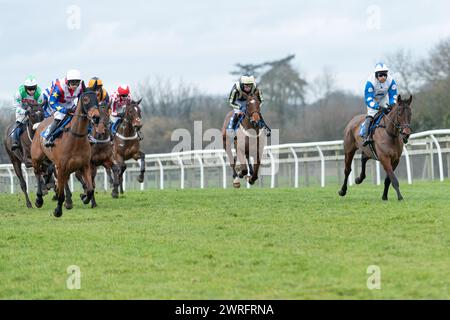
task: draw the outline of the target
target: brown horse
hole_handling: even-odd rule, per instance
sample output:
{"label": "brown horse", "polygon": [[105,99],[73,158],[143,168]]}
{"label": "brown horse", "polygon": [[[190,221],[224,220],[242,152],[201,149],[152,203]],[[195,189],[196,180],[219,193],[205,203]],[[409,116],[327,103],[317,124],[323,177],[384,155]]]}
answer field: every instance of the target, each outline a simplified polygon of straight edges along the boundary
{"label": "brown horse", "polygon": [[[240,187],[240,178],[245,177],[252,186],[258,178],[258,173],[262,157],[262,153],[266,144],[266,137],[263,133],[264,123],[261,116],[259,100],[255,95],[246,95],[247,108],[242,121],[234,136],[229,132],[228,125],[234,113],[233,110],[228,113],[225,118],[222,129],[223,145],[229,159],[233,174],[233,185],[236,189]],[[232,137],[237,156],[233,156],[231,149],[231,139]],[[239,170],[236,172],[236,160],[239,160]],[[250,162],[250,157],[254,158],[254,166]],[[246,175],[250,173],[250,178]]]}
{"label": "brown horse", "polygon": [[[388,200],[388,190],[391,183],[396,191],[399,200],[403,199],[399,189],[399,183],[394,171],[399,163],[403,148],[404,142],[406,144],[411,133],[410,125],[412,113],[411,108],[412,96],[407,100],[402,100],[399,94],[397,104],[392,108],[390,112],[383,117],[378,128],[373,135],[373,148],[387,175],[385,179],[384,188],[382,199]],[[369,146],[362,146],[362,139],[359,134],[360,125],[364,121],[365,115],[358,115],[351,120],[345,129],[344,134],[345,170],[345,179],[339,194],[341,196],[345,196],[347,191],[347,185],[348,177],[351,171],[351,166],[354,155],[357,149],[362,150],[362,159],[361,157],[362,168],[360,176],[355,179],[355,184],[360,184],[366,177],[365,172],[367,160],[375,158]]]}
{"label": "brown horse", "polygon": [[145,153],[140,150],[140,140],[138,132],[142,126],[141,121],[141,111],[139,105],[142,99],[137,101],[133,101],[125,107],[124,115],[117,129],[113,142],[113,155],[114,163],[113,167],[114,179],[114,184],[112,192],[112,198],[118,198],[118,189],[120,185],[120,193],[123,194],[123,174],[126,168],[125,160],[126,161],[132,158],[137,161],[140,160],[140,174],[137,181],[141,183],[144,181],[145,165]]}
{"label": "brown horse", "polygon": [[[101,165],[104,166],[107,171],[111,171],[113,164],[113,157],[112,148],[109,125],[109,105],[105,104],[99,104],[99,115],[100,113],[99,121],[93,124],[92,131],[89,135],[89,139],[91,144],[91,167],[92,171],[91,173],[93,187],[95,191],[95,179],[97,172],[97,167]],[[84,192],[81,196],[82,200],[87,194],[87,186],[83,179],[81,171],[77,171],[75,175],[82,185]],[[98,207],[93,193],[91,201],[91,207],[93,208]]]}
{"label": "brown horse", "polygon": [[86,205],[91,199],[93,194],[93,190],[90,159],[91,159],[91,150],[89,141],[87,137],[88,133],[88,126],[90,122],[94,122],[99,116],[97,97],[95,92],[85,88],[83,83],[83,92],[80,97],[72,120],[65,130],[61,137],[55,140],[55,146],[48,148],[44,146],[44,138],[40,135],[48,126],[53,121],[53,117],[48,118],[41,123],[36,131],[31,148],[32,163],[37,182],[37,196],[35,204],[39,209],[43,204],[41,179],[42,169],[41,165],[47,160],[51,161],[55,164],[57,179],[57,206],[54,211],[54,216],[59,217],[63,214],[62,205],[64,202],[64,190],[71,173],[81,170],[85,182],[87,187],[87,194],[83,201]]}
{"label": "brown horse", "polygon": [[42,105],[34,104],[27,107],[28,112],[26,124],[26,130],[20,136],[20,143],[19,148],[13,151],[12,148],[12,141],[11,136],[13,130],[18,130],[16,123],[9,125],[6,129],[4,143],[5,148],[12,164],[13,164],[14,170],[20,182],[20,185],[26,199],[26,204],[28,208],[33,208],[27,192],[27,186],[22,173],[21,164],[24,163],[26,168],[30,168],[32,165],[30,151],[32,141],[34,134],[33,126],[42,121],[44,117],[42,109]]}

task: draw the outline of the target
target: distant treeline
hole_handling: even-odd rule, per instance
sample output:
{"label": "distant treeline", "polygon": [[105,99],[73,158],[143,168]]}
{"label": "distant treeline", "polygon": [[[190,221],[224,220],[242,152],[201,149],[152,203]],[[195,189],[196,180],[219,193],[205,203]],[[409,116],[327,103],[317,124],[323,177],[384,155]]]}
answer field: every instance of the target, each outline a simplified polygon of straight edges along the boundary
{"label": "distant treeline", "polygon": [[[250,73],[257,76],[258,84],[262,89],[265,99],[262,114],[271,128],[280,129],[280,143],[331,140],[342,139],[344,128],[353,115],[367,112],[363,98],[363,87],[359,96],[340,90],[330,69],[325,68],[322,75],[310,81],[306,79],[292,66],[293,54],[282,59],[253,65],[236,64],[236,69],[231,72],[237,79],[240,74]],[[143,98],[141,105],[143,113],[143,126],[144,140],[141,142],[145,153],[170,152],[179,141],[171,141],[172,132],[179,128],[184,128],[193,132],[194,121],[202,121],[203,130],[210,128],[221,128],[225,114],[231,109],[228,105],[228,94],[232,84],[224,90],[224,95],[205,95],[195,86],[181,82],[172,82],[166,79],[151,79],[142,83],[136,88],[134,96]],[[414,132],[440,128],[450,128],[450,38],[439,42],[425,58],[413,59],[411,52],[400,50],[384,58],[398,82],[401,94],[406,95],[410,93],[414,94],[412,127]],[[0,105],[0,129],[3,133],[7,124],[13,121],[14,117],[10,102],[3,101]],[[8,162],[4,149],[0,149],[0,163]],[[305,98],[308,94],[316,99],[314,103],[306,103]],[[370,70],[361,75],[362,79],[368,76]]]}

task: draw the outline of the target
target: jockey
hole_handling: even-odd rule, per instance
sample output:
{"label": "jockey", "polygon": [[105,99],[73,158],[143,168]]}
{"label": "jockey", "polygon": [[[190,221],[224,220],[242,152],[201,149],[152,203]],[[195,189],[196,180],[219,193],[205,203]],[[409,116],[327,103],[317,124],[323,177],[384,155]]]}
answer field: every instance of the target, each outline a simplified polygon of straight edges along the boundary
{"label": "jockey", "polygon": [[365,146],[370,143],[369,130],[373,119],[380,109],[387,111],[391,107],[395,105],[397,100],[397,85],[392,76],[388,75],[389,69],[385,64],[380,62],[376,64],[374,72],[369,78],[365,87],[365,102],[367,106],[367,115],[364,124],[364,129],[361,135],[363,139],[363,145]]}
{"label": "jockey", "polygon": [[54,146],[54,133],[68,112],[73,111],[76,107],[77,100],[82,92],[82,83],[80,71],[73,69],[68,71],[63,82],[58,79],[54,82],[50,91],[50,95],[48,103],[50,107],[54,110],[54,120],[50,127],[48,137],[47,135],[45,146],[47,147]]}
{"label": "jockey", "polygon": [[111,109],[110,120],[112,124],[111,127],[111,135],[114,136],[119,125],[124,115],[126,106],[131,103],[132,99],[129,86],[124,84],[120,86],[116,90],[111,97]]}
{"label": "jockey", "polygon": [[108,104],[110,100],[109,95],[105,89],[103,88],[103,84],[102,80],[97,77],[94,77],[89,80],[88,84],[88,88],[94,89],[95,83],[97,83],[97,91],[96,89],[98,104],[101,105],[101,104],[108,105]]}
{"label": "jockey", "polygon": [[[261,91],[256,85],[256,81],[254,76],[241,76],[239,81],[234,84],[230,93],[229,98],[229,104],[234,110],[234,114],[230,121],[229,128],[236,130],[239,119],[241,115],[245,114],[247,108],[246,101],[246,95],[253,94],[259,99],[261,108],[264,101]],[[270,134],[270,130],[261,115],[261,120],[262,120],[267,131],[268,137]]]}
{"label": "jockey", "polygon": [[19,145],[19,140],[23,129],[23,125],[26,123],[29,112],[28,108],[32,105],[39,104],[43,104],[44,100],[41,88],[38,86],[37,79],[31,75],[26,78],[24,82],[18,89],[14,96],[14,100],[13,105],[15,109],[16,121],[16,126],[14,132],[12,136],[13,143],[12,144],[12,150],[18,149]]}

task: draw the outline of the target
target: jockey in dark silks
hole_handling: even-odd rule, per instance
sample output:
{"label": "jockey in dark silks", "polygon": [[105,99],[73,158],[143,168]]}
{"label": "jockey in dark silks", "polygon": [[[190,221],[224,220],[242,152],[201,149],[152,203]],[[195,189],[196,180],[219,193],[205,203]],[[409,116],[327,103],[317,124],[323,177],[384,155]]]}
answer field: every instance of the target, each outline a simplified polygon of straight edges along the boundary
{"label": "jockey in dark silks", "polygon": [[[257,87],[255,79],[253,76],[241,76],[240,80],[234,84],[230,93],[229,98],[229,105],[234,109],[234,113],[230,120],[230,123],[228,127],[230,129],[236,130],[240,119],[243,114],[245,114],[247,107],[246,102],[247,104],[246,96],[251,94],[255,95],[258,99],[262,108],[264,100],[260,89]],[[265,122],[261,114],[261,119],[267,132],[267,136],[270,136],[271,131]]]}

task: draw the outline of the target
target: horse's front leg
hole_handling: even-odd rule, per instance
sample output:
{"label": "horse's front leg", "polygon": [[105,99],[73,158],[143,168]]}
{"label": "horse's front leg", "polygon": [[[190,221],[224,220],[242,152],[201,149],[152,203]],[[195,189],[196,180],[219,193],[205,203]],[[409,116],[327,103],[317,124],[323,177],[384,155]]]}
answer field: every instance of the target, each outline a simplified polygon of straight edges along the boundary
{"label": "horse's front leg", "polygon": [[114,163],[112,167],[113,177],[114,175],[112,192],[111,194],[113,198],[118,198],[119,192],[118,190],[120,181],[121,169],[121,164],[117,163]]}
{"label": "horse's front leg", "polygon": [[145,169],[145,153],[140,151],[139,150],[140,167],[140,174],[138,178],[138,181],[139,183],[143,183],[144,179]]}
{"label": "horse's front leg", "polygon": [[95,198],[95,189],[96,187],[95,180],[97,172],[97,166],[93,165],[92,164],[91,171],[92,182],[94,193],[93,191],[91,202],[91,208],[93,208],[97,207],[97,204]]}
{"label": "horse's front leg", "polygon": [[42,207],[44,202],[43,197],[42,185],[43,183],[41,174],[39,171],[35,170],[35,176],[37,183],[37,190],[35,204],[37,208],[41,208]]}
{"label": "horse's front leg", "polygon": [[65,194],[64,189],[65,191],[65,186],[69,178],[68,175],[65,174],[61,172],[58,172],[57,177],[57,185],[56,189],[57,201],[57,206],[54,211],[54,216],[57,217],[61,217],[63,213],[62,206],[64,202],[65,198]]}
{"label": "horse's front leg", "polygon": [[82,177],[86,184],[86,194],[82,196],[82,200],[84,204],[88,204],[91,201],[94,191],[92,179],[92,172],[91,165],[89,162],[82,170]]}
{"label": "horse's front leg", "polygon": [[68,184],[67,182],[64,187],[65,191],[65,200],[64,205],[67,210],[69,210],[73,208],[72,193]]}
{"label": "horse's front leg", "polygon": [[382,163],[387,175],[385,179],[384,188],[382,199],[382,200],[387,201],[388,199],[388,192],[391,182],[397,193],[398,199],[399,200],[403,200],[403,198],[400,192],[399,187],[399,183],[394,173],[395,170],[399,163],[399,159],[395,162],[394,162],[391,167],[390,159],[386,159],[387,162],[386,167],[382,161]]}

